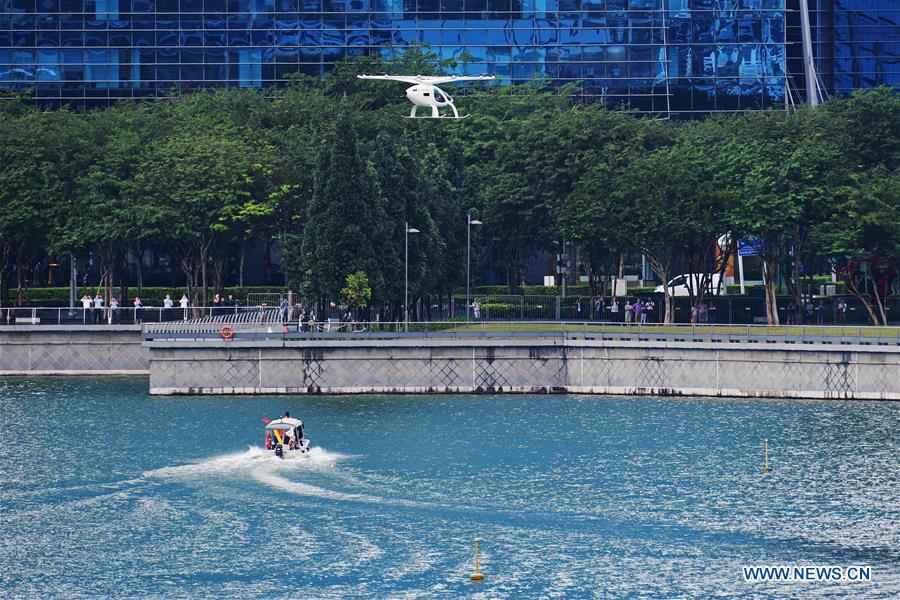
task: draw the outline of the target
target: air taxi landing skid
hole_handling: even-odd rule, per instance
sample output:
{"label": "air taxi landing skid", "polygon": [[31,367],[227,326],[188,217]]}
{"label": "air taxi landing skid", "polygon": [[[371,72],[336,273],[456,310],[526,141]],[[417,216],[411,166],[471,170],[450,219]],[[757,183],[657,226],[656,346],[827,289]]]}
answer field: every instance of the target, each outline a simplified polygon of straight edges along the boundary
{"label": "air taxi landing skid", "polygon": [[454,116],[450,115],[439,115],[438,117],[428,116],[417,116],[409,115],[403,117],[409,119],[449,119],[460,120],[468,118],[472,115],[470,113],[465,115]]}

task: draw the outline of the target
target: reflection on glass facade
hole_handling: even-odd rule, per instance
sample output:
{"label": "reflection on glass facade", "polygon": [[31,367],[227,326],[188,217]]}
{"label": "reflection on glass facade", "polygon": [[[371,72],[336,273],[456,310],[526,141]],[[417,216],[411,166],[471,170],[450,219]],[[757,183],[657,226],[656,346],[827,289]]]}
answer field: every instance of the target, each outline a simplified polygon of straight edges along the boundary
{"label": "reflection on glass facade", "polygon": [[812,22],[815,54],[817,58],[817,69],[828,90],[838,94],[847,94],[857,89],[886,85],[900,88],[900,0],[810,0],[810,7],[814,14]]}
{"label": "reflection on glass facade", "polygon": [[[276,84],[295,72],[323,77],[337,60],[358,55],[378,55],[389,62],[410,47],[427,46],[442,59],[456,61],[451,71],[468,74],[494,74],[501,85],[544,77],[559,86],[572,82],[579,97],[659,113],[759,109],[783,104],[787,45],[785,0],[0,0],[0,89],[27,90],[47,103],[102,104],[115,99],[157,96],[204,87],[227,86],[253,88]],[[853,84],[853,61],[878,61],[872,43],[859,53],[835,56],[841,79]],[[859,25],[844,27],[836,17],[835,30],[855,35]],[[842,0],[836,4],[864,4],[863,0]]]}

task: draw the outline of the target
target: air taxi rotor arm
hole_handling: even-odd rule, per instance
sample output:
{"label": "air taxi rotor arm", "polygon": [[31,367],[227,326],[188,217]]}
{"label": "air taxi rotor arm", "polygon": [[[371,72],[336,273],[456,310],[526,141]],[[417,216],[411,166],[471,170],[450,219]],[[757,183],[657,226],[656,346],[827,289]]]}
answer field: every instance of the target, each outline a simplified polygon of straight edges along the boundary
{"label": "air taxi rotor arm", "polygon": [[357,78],[371,80],[381,80],[398,81],[412,84],[423,83],[422,79],[417,76],[403,76],[381,75],[367,75],[363,74],[361,75],[357,75]]}
{"label": "air taxi rotor arm", "polygon": [[495,79],[495,76],[491,75],[480,75],[478,76],[453,76],[433,77],[429,77],[425,83],[430,83],[436,85],[455,82],[466,81],[487,81]]}
{"label": "air taxi rotor arm", "polygon": [[484,81],[496,79],[491,75],[469,76],[423,76],[419,75],[415,76],[383,75],[363,75],[356,76],[361,79],[398,81],[413,84],[426,84],[437,85],[461,81]]}

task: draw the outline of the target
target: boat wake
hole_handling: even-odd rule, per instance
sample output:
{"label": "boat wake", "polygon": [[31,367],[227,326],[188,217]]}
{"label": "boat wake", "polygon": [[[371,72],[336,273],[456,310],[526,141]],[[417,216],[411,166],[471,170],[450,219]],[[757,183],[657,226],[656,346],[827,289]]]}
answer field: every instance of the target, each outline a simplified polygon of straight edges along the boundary
{"label": "boat wake", "polygon": [[363,486],[367,485],[353,477],[336,471],[335,467],[339,462],[354,458],[350,455],[329,451],[320,447],[313,447],[306,456],[288,459],[277,458],[271,451],[252,445],[246,451],[216,456],[188,464],[160,468],[143,472],[143,476],[148,479],[176,479],[193,480],[211,477],[238,477],[250,479],[275,490],[299,496],[359,503],[424,508],[434,507],[431,503],[399,499],[391,499],[371,494],[331,490],[287,477],[291,473],[323,473],[352,486]]}
{"label": "boat wake", "polygon": [[275,471],[301,469],[322,471],[331,469],[340,461],[353,458],[349,455],[328,451],[320,447],[312,447],[307,456],[285,460],[278,458],[270,451],[257,446],[250,446],[246,451],[222,455],[188,464],[155,469],[143,472],[144,478],[173,478],[203,476],[204,475],[251,474],[256,471]]}

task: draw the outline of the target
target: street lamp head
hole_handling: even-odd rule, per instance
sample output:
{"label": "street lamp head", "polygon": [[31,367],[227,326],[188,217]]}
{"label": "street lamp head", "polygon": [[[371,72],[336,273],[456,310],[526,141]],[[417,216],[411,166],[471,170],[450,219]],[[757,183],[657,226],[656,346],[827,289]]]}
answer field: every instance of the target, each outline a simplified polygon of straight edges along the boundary
{"label": "street lamp head", "polygon": [[469,224],[472,225],[483,225],[483,222],[480,221],[476,219],[472,220],[469,220]]}
{"label": "street lamp head", "polygon": [[407,228],[407,233],[415,234],[420,232],[421,231],[415,228]]}

